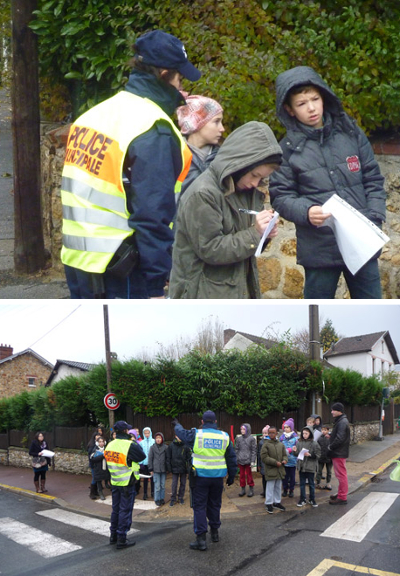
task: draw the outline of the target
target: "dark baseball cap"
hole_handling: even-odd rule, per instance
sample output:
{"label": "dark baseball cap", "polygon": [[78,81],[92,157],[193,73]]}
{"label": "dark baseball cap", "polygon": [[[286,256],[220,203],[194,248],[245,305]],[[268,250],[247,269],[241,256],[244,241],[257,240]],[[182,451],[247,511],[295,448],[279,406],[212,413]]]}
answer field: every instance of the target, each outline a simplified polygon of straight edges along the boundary
{"label": "dark baseball cap", "polygon": [[138,38],[135,44],[137,58],[145,64],[161,68],[178,70],[177,71],[190,81],[197,81],[201,77],[201,73],[194,65],[189,62],[185,48],[182,42],[174,36],[160,30],[155,30],[146,33]]}
{"label": "dark baseball cap", "polygon": [[119,421],[115,423],[114,428],[115,431],[121,431],[128,430],[132,428],[132,426],[125,421]]}
{"label": "dark baseball cap", "polygon": [[216,416],[214,412],[209,410],[205,412],[204,411],[202,418],[203,422],[215,422],[216,420]]}

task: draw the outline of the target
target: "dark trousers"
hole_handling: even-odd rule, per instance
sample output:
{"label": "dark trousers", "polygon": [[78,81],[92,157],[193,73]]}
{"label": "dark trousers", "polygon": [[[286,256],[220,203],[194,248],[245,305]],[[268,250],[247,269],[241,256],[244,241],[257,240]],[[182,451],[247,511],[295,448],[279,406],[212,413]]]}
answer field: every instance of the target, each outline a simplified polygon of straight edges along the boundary
{"label": "dark trousers", "polygon": [[289,489],[290,493],[294,491],[295,483],[295,479],[296,467],[294,466],[285,466],[285,476],[283,480],[283,488],[285,492]]}
{"label": "dark trousers", "polygon": [[187,474],[185,473],[172,473],[172,488],[171,486],[172,493],[171,500],[176,500],[177,496],[178,481],[180,480],[180,482],[178,494],[178,500],[184,499],[185,491]]}
{"label": "dark trousers", "polygon": [[324,466],[326,466],[326,483],[329,484],[331,480],[332,472],[332,462],[322,463],[324,462],[318,462],[318,470],[316,476],[316,483],[319,484],[321,480]]}
{"label": "dark trousers", "polygon": [[207,518],[210,528],[217,529],[221,526],[220,513],[224,478],[208,478],[196,476],[196,487],[192,489],[192,499],[194,515],[194,531],[196,535],[207,533]]}
{"label": "dark trousers", "polygon": [[[147,496],[148,490],[148,483],[150,483],[151,491],[151,497],[155,496],[154,495],[154,485],[153,478],[149,479],[144,477],[143,482],[143,495]],[[149,475],[148,465],[141,465],[140,468],[141,473],[145,475]]]}
{"label": "dark trousers", "polygon": [[110,529],[111,533],[116,533],[118,538],[124,540],[131,527],[132,519],[132,514],[136,492],[134,486],[121,487],[119,486],[112,486],[112,503],[111,524]]}
{"label": "dark trousers", "polygon": [[342,272],[345,278],[352,299],[381,299],[382,295],[379,270],[377,258],[368,262],[362,267],[356,275],[351,274],[347,267],[311,268],[305,268],[305,276],[304,299],[334,299],[339,278]]}
{"label": "dark trousers", "polygon": [[306,500],[306,480],[308,480],[309,490],[309,500],[315,500],[315,489],[314,476],[314,472],[305,472],[299,471],[300,481],[300,500]]}
{"label": "dark trousers", "polygon": [[[105,286],[106,298],[111,299],[149,299],[145,279],[140,270],[141,269],[134,269],[127,279],[121,279],[106,273],[103,276]],[[66,278],[72,299],[93,299],[96,297],[93,291],[91,276],[88,272],[65,265],[64,267]]]}

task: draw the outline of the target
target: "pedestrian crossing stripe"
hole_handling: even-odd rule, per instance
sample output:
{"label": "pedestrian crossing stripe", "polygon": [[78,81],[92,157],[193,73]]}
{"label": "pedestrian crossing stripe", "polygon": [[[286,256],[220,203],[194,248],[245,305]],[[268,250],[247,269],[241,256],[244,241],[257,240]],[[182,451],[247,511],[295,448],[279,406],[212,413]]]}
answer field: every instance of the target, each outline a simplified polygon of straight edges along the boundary
{"label": "pedestrian crossing stripe", "polygon": [[310,572],[307,576],[323,576],[327,573],[330,568],[334,567],[341,568],[348,571],[352,573],[369,574],[375,576],[400,576],[400,574],[398,573],[383,571],[363,566],[359,566],[345,563],[329,559],[324,559],[319,565]]}
{"label": "pedestrian crossing stripe", "polygon": [[0,534],[17,543],[26,546],[32,551],[46,558],[51,558],[81,549],[82,547],[52,535],[36,528],[30,527],[9,517],[1,518],[0,529]]}
{"label": "pedestrian crossing stripe", "polygon": [[[87,516],[60,509],[49,509],[51,510],[37,511],[36,514],[54,520],[98,534],[106,537],[110,536],[110,522]],[[136,529],[131,529],[129,534],[140,531]]]}
{"label": "pedestrian crossing stripe", "polygon": [[357,542],[361,542],[369,532],[395,501],[399,494],[389,493],[373,492],[368,495],[348,512],[321,534],[321,536],[347,540]]}

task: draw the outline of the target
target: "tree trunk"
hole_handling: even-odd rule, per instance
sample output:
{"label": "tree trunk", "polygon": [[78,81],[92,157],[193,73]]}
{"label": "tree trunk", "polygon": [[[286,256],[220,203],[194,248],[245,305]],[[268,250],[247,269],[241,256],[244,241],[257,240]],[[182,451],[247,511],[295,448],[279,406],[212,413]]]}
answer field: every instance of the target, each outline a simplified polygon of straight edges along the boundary
{"label": "tree trunk", "polygon": [[40,125],[37,42],[35,34],[27,27],[37,6],[37,0],[12,0],[12,22],[13,26],[12,39],[13,69],[12,96],[12,117],[14,164],[14,210],[15,232],[14,258],[15,270],[21,273],[32,273],[44,267],[45,259],[40,192],[41,181],[40,176]]}

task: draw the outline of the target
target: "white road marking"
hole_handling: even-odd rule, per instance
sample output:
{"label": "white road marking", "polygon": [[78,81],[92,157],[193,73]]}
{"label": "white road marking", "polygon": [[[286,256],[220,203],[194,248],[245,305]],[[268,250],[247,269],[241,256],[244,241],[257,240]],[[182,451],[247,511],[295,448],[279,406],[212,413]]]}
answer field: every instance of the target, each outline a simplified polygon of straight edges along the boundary
{"label": "white road marking", "polygon": [[361,542],[367,534],[390,507],[399,495],[391,493],[386,493],[374,492],[369,494],[346,514],[328,528],[320,536],[342,539],[357,542]]}
{"label": "white road marking", "polygon": [[[86,530],[103,536],[110,537],[110,522],[78,514],[58,508],[54,509],[36,512],[38,515]],[[129,535],[140,530],[131,529]]]}
{"label": "white road marking", "polygon": [[7,517],[1,518],[0,529],[0,533],[17,543],[27,547],[33,552],[47,558],[51,558],[81,549],[81,546],[74,544],[30,526]]}

